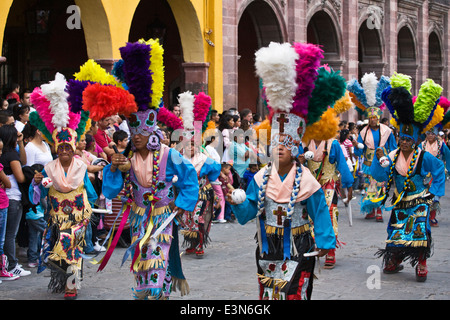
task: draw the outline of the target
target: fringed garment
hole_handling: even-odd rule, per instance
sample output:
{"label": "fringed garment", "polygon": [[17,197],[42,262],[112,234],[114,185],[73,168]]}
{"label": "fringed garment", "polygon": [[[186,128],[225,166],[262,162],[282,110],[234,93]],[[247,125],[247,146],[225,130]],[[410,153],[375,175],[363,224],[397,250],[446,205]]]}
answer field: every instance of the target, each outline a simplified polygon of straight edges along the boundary
{"label": "fringed garment", "polygon": [[48,196],[50,207],[50,217],[48,227],[43,236],[42,262],[51,269],[51,277],[49,285],[49,289],[55,293],[63,293],[66,287],[79,289],[81,279],[83,247],[85,243],[84,239],[86,228],[89,223],[92,211],[83,183],[77,189],[67,193],[63,193],[56,190],[53,186],[49,188]]}
{"label": "fringed garment", "polygon": [[[172,213],[169,204],[175,197],[173,183],[166,181],[166,165],[170,150],[166,147],[159,165],[159,172],[156,192],[152,199],[152,190],[139,184],[132,167],[129,176],[133,191],[133,201],[130,213],[130,222],[132,237],[132,244],[127,251],[132,257],[131,269],[134,273],[135,283],[134,294],[136,299],[164,299],[169,298],[170,294],[178,288],[182,295],[187,294],[189,290],[188,284],[181,272],[181,263],[179,259],[178,244],[178,231],[176,219],[172,220],[163,230],[158,237],[155,249],[150,246],[150,238]],[[182,278],[177,278],[176,274],[181,274]],[[127,210],[125,205],[123,210]]]}
{"label": "fringed garment", "polygon": [[[427,197],[429,185],[425,178],[419,174],[414,174],[411,178],[410,185],[402,200],[393,207],[387,230],[388,236],[386,242],[386,248],[378,251],[377,255],[382,258],[385,264],[391,261],[405,261],[410,260],[412,266],[414,266],[421,260],[429,258],[431,254],[432,241],[429,220],[430,206],[433,200],[429,195]],[[403,186],[406,177],[396,174],[395,179],[396,186]],[[393,199],[397,199],[399,193],[395,190]],[[420,172],[420,162],[415,170]]]}
{"label": "fringed garment", "polygon": [[385,192],[385,182],[379,182],[373,178],[370,172],[370,167],[372,162],[375,155],[375,150],[367,148],[364,156],[364,160],[362,165],[363,179],[363,186],[365,194],[361,197],[361,201],[360,214],[370,214],[374,210],[380,207],[378,203],[371,201],[378,198]]}
{"label": "fringed garment", "polygon": [[[306,206],[299,202],[295,203],[294,212],[290,220],[286,219],[287,203],[277,203],[266,197],[264,213],[258,217],[260,230],[256,254],[259,289],[259,298],[263,300],[310,300],[313,286],[313,274],[315,263],[315,257],[304,257],[303,254],[309,252],[314,246],[314,239],[312,234]],[[260,247],[263,253],[262,257],[260,253]]]}
{"label": "fringed garment", "polygon": [[199,199],[193,212],[186,211],[182,217],[184,228],[181,233],[184,237],[184,241],[183,245],[190,248],[194,248],[197,250],[202,250],[209,242],[209,235],[213,213],[214,197],[214,191],[207,177],[199,178]]}

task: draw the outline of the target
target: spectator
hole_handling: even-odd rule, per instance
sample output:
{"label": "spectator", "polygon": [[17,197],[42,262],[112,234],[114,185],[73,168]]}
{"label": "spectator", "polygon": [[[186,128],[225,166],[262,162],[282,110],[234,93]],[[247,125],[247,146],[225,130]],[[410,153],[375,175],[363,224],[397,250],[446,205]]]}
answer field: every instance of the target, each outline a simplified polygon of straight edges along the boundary
{"label": "spectator", "polygon": [[12,86],[12,90],[11,91],[6,97],[7,100],[16,100],[16,102],[20,102],[20,98],[19,94],[20,90],[20,85],[16,83],[15,82]]}
{"label": "spectator", "polygon": [[122,130],[117,130],[113,135],[113,140],[118,149],[119,153],[123,153],[125,150],[128,144],[128,140],[129,138],[128,133]]}
{"label": "spectator", "polygon": [[50,146],[45,141],[42,133],[34,126],[28,123],[24,127],[23,132],[23,138],[27,143],[25,147],[26,157],[27,159],[26,166],[31,166],[35,164],[40,164],[44,166],[49,162],[53,160],[53,158]]}
{"label": "spectator", "polygon": [[179,107],[179,105],[175,105],[173,108],[172,112],[178,117],[182,116],[181,115],[180,105]]}
{"label": "spectator", "polygon": [[[6,175],[3,170],[3,166],[0,162],[0,184],[1,182],[0,191],[0,284],[4,280],[15,280],[20,277],[7,271],[7,257],[4,253],[4,249],[5,237],[7,222],[7,216],[9,201],[5,189],[9,189],[11,186],[10,180]],[[1,156],[4,142],[0,141],[0,156]]]}
{"label": "spectator", "polygon": [[14,125],[14,118],[12,113],[8,110],[0,110],[0,126],[7,125]]}
{"label": "spectator", "polygon": [[[219,177],[219,181],[221,182],[221,186],[223,195],[226,195],[231,190],[233,182],[233,176],[231,171],[232,167],[230,163],[222,163],[221,169],[221,173]],[[221,222],[232,221],[231,212],[231,207],[225,197],[222,203],[221,211],[218,217],[217,216],[217,221],[223,223]]]}
{"label": "spectator", "polygon": [[30,112],[36,111],[32,103],[31,102],[31,94],[32,92],[30,90],[26,89],[22,94],[22,103],[24,106],[28,106],[30,108]]}
{"label": "spectator", "polygon": [[106,154],[109,162],[110,158],[115,152],[112,147],[114,143],[108,135],[107,130],[111,123],[111,119],[112,118],[108,117],[97,122],[98,130],[97,128],[97,133],[93,136],[96,142],[100,147],[105,154]]}
{"label": "spectator", "polygon": [[[28,267],[33,268],[38,266],[38,262],[40,250],[40,245],[42,241],[42,235],[46,226],[46,220],[44,216],[47,206],[46,200],[34,206],[24,206],[25,217],[27,222],[28,238],[27,236],[28,244],[27,256],[28,258]],[[27,142],[25,149],[27,161],[26,166],[32,167],[37,165],[44,166],[53,159],[50,146],[45,142],[42,133],[34,126],[27,122],[23,130],[23,139]]]}
{"label": "spectator", "polygon": [[13,114],[15,121],[15,126],[18,131],[18,132],[22,132],[23,129],[25,125],[28,121],[29,119],[30,107],[26,105],[20,103],[13,106]]}
{"label": "spectator", "polygon": [[249,123],[251,125],[253,121],[253,115],[251,110],[247,108],[245,109],[243,109],[240,113],[240,117],[242,121],[245,120],[247,120]]}
{"label": "spectator", "polygon": [[9,201],[4,251],[8,258],[9,264],[9,271],[15,275],[24,276],[31,274],[31,272],[23,269],[18,263],[16,256],[16,238],[22,215],[22,194],[17,183],[21,183],[25,182],[25,177],[22,171],[22,167],[19,155],[16,150],[18,142],[18,134],[17,130],[12,126],[5,125],[0,128],[0,138],[3,142],[4,146],[3,152],[0,158],[0,163],[3,165],[5,174],[7,175],[11,183],[11,188],[6,191]]}
{"label": "spectator", "polygon": [[241,119],[239,115],[240,114],[237,114],[233,116],[234,125],[233,127],[233,131],[234,131],[240,128],[241,124]]}
{"label": "spectator", "polygon": [[6,99],[0,99],[0,108],[1,106],[0,110],[7,110],[9,106],[8,100]]}
{"label": "spectator", "polygon": [[220,120],[219,128],[219,130],[222,134],[223,138],[224,149],[228,148],[229,147],[231,142],[230,139],[231,135],[233,131],[234,123],[233,116],[232,116],[228,114],[223,114]]}
{"label": "spectator", "polygon": [[254,175],[257,173],[259,169],[257,164],[249,164],[249,166],[245,172],[244,171],[243,179],[245,182],[245,190],[247,187],[253,179]]}
{"label": "spectator", "polygon": [[246,169],[248,168],[250,161],[250,149],[246,146],[242,130],[235,131],[234,141],[230,145],[230,147],[228,151],[230,159],[233,161],[233,168],[237,171],[238,175],[242,178]]}
{"label": "spectator", "polygon": [[259,125],[262,121],[262,118],[260,114],[259,113],[255,113],[253,116],[253,120],[252,125],[255,126]]}
{"label": "spectator", "polygon": [[217,110],[211,110],[210,120],[215,122],[216,128],[219,126],[220,118],[220,116]]}

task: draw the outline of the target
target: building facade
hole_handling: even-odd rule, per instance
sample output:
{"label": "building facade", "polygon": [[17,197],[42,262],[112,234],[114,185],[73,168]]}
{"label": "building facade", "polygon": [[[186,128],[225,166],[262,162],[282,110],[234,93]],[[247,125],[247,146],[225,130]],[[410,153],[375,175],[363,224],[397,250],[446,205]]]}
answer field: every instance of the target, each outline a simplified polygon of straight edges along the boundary
{"label": "building facade", "polygon": [[[430,77],[444,87],[444,95],[449,95],[449,0],[219,0],[2,0],[0,4],[0,84],[3,96],[12,82],[17,82],[24,87],[32,88],[51,79],[57,70],[70,78],[87,59],[94,59],[109,70],[120,57],[119,48],[129,41],[135,41],[141,38],[158,37],[164,45],[166,77],[164,103],[170,106],[176,104],[177,94],[185,90],[209,92],[213,100],[213,107],[221,112],[230,108],[250,108],[253,112],[266,113],[261,100],[261,84],[255,75],[254,62],[255,51],[271,42],[312,42],[322,45],[325,52],[324,62],[341,72],[346,79],[359,78],[366,72],[389,76],[395,71],[409,74],[413,80],[413,93],[417,94],[420,84]],[[353,110],[342,116],[353,121],[357,116]]]}

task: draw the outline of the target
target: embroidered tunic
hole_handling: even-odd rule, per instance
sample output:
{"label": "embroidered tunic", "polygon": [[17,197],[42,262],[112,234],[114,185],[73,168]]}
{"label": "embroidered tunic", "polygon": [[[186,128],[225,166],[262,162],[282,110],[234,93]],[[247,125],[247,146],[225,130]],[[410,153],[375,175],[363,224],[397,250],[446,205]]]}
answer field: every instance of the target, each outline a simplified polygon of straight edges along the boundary
{"label": "embroidered tunic", "polygon": [[[389,261],[393,256],[400,259],[410,259],[413,266],[418,262],[419,258],[427,258],[430,256],[431,240],[431,231],[429,221],[430,205],[433,200],[432,196],[443,196],[445,192],[445,173],[443,163],[429,153],[421,150],[417,161],[413,170],[408,189],[401,199],[392,209],[391,216],[387,229],[388,237],[386,241],[386,249],[379,252],[380,256],[383,256],[385,261]],[[407,171],[411,160],[399,158],[403,156],[400,152],[396,163],[393,177],[395,186],[393,199],[396,199],[403,189]],[[390,166],[386,168],[381,167],[377,157],[375,157],[370,168],[372,176],[378,181],[387,181],[389,176]],[[389,154],[389,159],[391,164],[398,150],[395,150]],[[430,186],[425,178],[430,173],[433,179]]]}
{"label": "embroidered tunic", "polygon": [[197,153],[191,161],[195,168],[196,169],[199,182],[199,196],[194,211],[185,211],[182,218],[185,229],[180,232],[184,237],[185,243],[190,245],[191,248],[197,247],[202,248],[207,244],[211,221],[212,221],[214,195],[214,191],[209,181],[214,181],[218,179],[221,171],[221,165],[212,159],[201,153]]}
{"label": "embroidered tunic", "polygon": [[[91,183],[87,173],[87,167],[83,164],[79,164],[81,170],[78,174],[82,177],[84,172],[84,178],[74,190],[67,192],[61,192],[56,189],[56,181],[48,190],[41,185],[36,185],[32,184],[29,189],[29,197],[34,204],[40,203],[40,199],[47,197],[50,217],[47,228],[43,236],[43,249],[40,260],[41,263],[38,270],[40,274],[48,265],[52,271],[49,287],[53,292],[59,293],[64,291],[69,277],[73,277],[74,284],[78,289],[80,286],[80,273],[82,266],[84,239],[86,228],[90,221],[90,217],[92,212],[91,205],[97,200],[97,195]],[[48,176],[49,165],[47,165],[42,173],[44,177]],[[74,158],[74,162],[82,161]],[[57,179],[54,176],[52,180]]]}
{"label": "embroidered tunic", "polygon": [[[268,180],[264,204],[264,211],[262,215],[257,217],[260,188],[267,168],[262,168],[248,186],[246,200],[241,204],[231,207],[238,220],[242,225],[255,218],[257,222],[257,235],[258,247],[256,253],[258,276],[260,287],[260,299],[309,299],[312,291],[314,265],[315,261],[313,257],[304,257],[303,254],[314,250],[314,246],[323,249],[335,249],[336,241],[323,191],[308,169],[302,166],[301,169],[302,173],[300,185],[300,191],[295,201],[293,212],[291,219],[286,218],[294,181],[294,177],[297,169],[295,164],[286,177],[280,177],[274,166]],[[311,233],[310,217],[314,223],[314,239]]]}
{"label": "embroidered tunic", "polygon": [[311,172],[316,178],[322,187],[325,195],[325,199],[328,206],[336,237],[338,236],[338,220],[337,197],[336,190],[339,178],[338,173],[340,174],[340,180],[343,188],[348,188],[353,185],[354,179],[349,169],[341,148],[337,140],[333,139],[326,141],[322,141],[317,147],[312,139],[307,149],[315,153],[314,159],[308,160],[307,164]]}
{"label": "embroidered tunic", "polygon": [[374,179],[372,177],[370,173],[370,167],[373,160],[375,157],[375,150],[379,147],[383,148],[388,153],[397,148],[395,138],[390,128],[385,125],[381,124],[378,130],[374,130],[367,126],[362,129],[356,142],[364,144],[364,149],[354,148],[354,154],[358,157],[362,156],[363,161],[362,164],[362,168],[364,183],[365,194],[361,199],[361,207],[360,212],[363,214],[367,214],[372,212],[372,210],[380,206],[370,200],[380,197],[384,187],[384,182],[378,182]]}
{"label": "embroidered tunic", "polygon": [[[144,237],[152,235],[172,213],[169,204],[172,200],[178,208],[192,211],[197,201],[198,195],[198,184],[197,175],[193,166],[175,150],[161,144],[161,159],[159,165],[159,171],[156,194],[152,195],[152,190],[143,186],[138,182],[136,168],[131,167],[129,175],[131,182],[133,198],[131,204],[125,203],[123,211],[130,205],[130,219],[132,234],[132,244],[125,254],[123,261],[132,256],[132,269],[135,275],[136,285],[134,289],[135,297],[141,299],[149,297],[156,299],[168,297],[173,289],[179,288],[184,295],[188,290],[186,281],[182,271],[178,245],[178,229],[176,220],[171,221],[164,229],[157,240],[157,247],[153,250],[149,242],[149,236],[145,241]],[[116,197],[123,188],[124,180],[121,171],[111,172],[109,164],[104,170],[103,192],[106,198],[112,199]],[[171,183],[175,174],[178,178],[177,182]],[[147,157],[152,157],[151,151]]]}

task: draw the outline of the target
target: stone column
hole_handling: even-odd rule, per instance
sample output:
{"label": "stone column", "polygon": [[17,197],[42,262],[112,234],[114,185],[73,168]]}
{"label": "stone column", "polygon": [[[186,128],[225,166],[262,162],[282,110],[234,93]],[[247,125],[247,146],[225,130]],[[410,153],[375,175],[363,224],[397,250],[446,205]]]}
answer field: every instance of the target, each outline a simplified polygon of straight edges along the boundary
{"label": "stone column", "polygon": [[284,39],[288,42],[306,42],[307,38],[307,25],[308,21],[306,21],[307,11],[307,5],[308,1],[289,0],[287,6],[287,19],[288,39]]}
{"label": "stone column", "polygon": [[208,94],[208,73],[210,64],[205,62],[206,63],[183,63],[182,66],[184,70],[185,79],[184,83],[185,89],[190,91],[194,94],[201,92]]}
{"label": "stone column", "polygon": [[397,14],[398,10],[397,1],[385,0],[385,9],[383,23],[385,39],[385,51],[384,53],[385,57],[386,65],[384,73],[385,76],[391,76],[397,69],[397,49],[398,45],[397,28]]}
{"label": "stone column", "polygon": [[238,48],[237,43],[238,21],[236,16],[237,14],[237,1],[225,0],[223,2],[223,100],[223,112],[231,108],[237,108],[238,102],[238,94],[237,96],[238,88],[238,73],[237,52]]}
{"label": "stone column", "polygon": [[417,61],[418,65],[417,76],[416,87],[417,93],[419,89],[421,84],[427,79],[428,75],[428,45],[429,39],[428,30],[429,26],[428,17],[428,9],[429,7],[428,0],[424,0],[422,6],[418,11],[418,25],[417,36],[419,45],[417,47],[418,58]]}
{"label": "stone column", "polygon": [[[341,17],[342,35],[343,44],[342,48],[343,52],[343,58],[342,75],[347,81],[358,77],[358,32],[359,28],[358,21],[359,14],[358,13],[358,0],[347,0],[342,2],[342,13]],[[358,117],[357,111],[353,109],[341,115],[341,120],[347,120],[354,123]]]}
{"label": "stone column", "polygon": [[118,60],[110,59],[99,59],[95,60],[98,64],[108,72],[110,73],[111,72],[113,68],[115,63]]}

